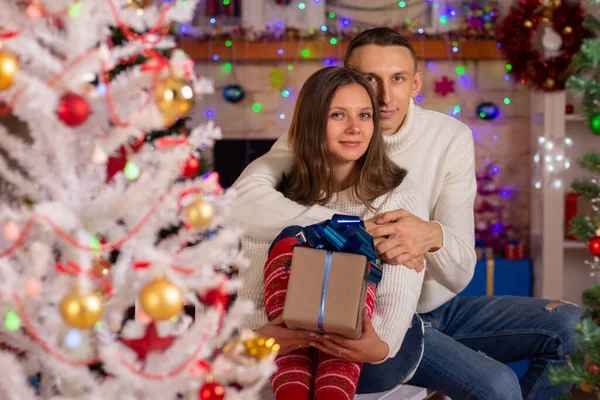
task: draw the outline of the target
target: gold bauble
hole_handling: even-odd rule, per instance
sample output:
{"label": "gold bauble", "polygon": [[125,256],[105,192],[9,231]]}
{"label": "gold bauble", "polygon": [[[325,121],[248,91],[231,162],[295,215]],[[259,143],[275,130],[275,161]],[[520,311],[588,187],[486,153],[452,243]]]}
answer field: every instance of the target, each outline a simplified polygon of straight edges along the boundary
{"label": "gold bauble", "polygon": [[588,393],[592,393],[598,388],[592,383],[582,383],[578,385],[580,386],[581,391]]}
{"label": "gold bauble", "polygon": [[201,196],[197,195],[194,200],[185,210],[185,222],[194,228],[204,228],[210,224],[214,215],[214,210],[212,206],[204,201]]}
{"label": "gold bauble", "polygon": [[92,264],[92,268],[94,272],[98,275],[107,275],[111,265],[108,261],[105,260],[100,257],[96,257],[98,258],[95,258]]}
{"label": "gold bauble", "polygon": [[6,51],[0,49],[0,91],[5,90],[11,87],[13,83],[14,76],[18,68],[19,64],[17,58],[12,54]]}
{"label": "gold bauble", "polygon": [[163,278],[158,278],[148,283],[142,290],[139,296],[139,300],[142,310],[154,321],[167,320],[177,315],[183,308],[184,304],[183,297],[183,293],[179,288],[169,281]]}
{"label": "gold bauble", "polygon": [[194,94],[192,85],[184,79],[171,76],[157,83],[155,91],[155,99],[158,107],[163,117],[166,126],[171,126],[175,123],[177,119],[186,115],[190,112],[194,105]]}
{"label": "gold bauble", "polygon": [[548,78],[545,80],[545,84],[546,88],[551,89],[555,86],[555,80],[552,78]]}
{"label": "gold bauble", "polygon": [[147,7],[153,4],[154,0],[127,0],[128,7],[129,7],[137,9],[142,9]]}
{"label": "gold bauble", "polygon": [[81,329],[88,329],[94,326],[101,318],[104,306],[102,299],[97,293],[80,294],[77,290],[66,295],[62,300],[60,304],[60,312],[66,322],[73,327]]}
{"label": "gold bauble", "polygon": [[573,30],[572,29],[570,26],[565,26],[563,29],[563,33],[567,35],[571,34]]}
{"label": "gold bauble", "polygon": [[533,25],[532,21],[528,20],[525,20],[523,23],[523,25],[527,28],[531,28]]}
{"label": "gold bauble", "polygon": [[268,356],[273,353],[277,353],[280,349],[280,345],[276,343],[274,338],[257,337],[252,339],[248,340],[244,343],[247,353],[254,358],[258,360],[262,360],[263,358]]}

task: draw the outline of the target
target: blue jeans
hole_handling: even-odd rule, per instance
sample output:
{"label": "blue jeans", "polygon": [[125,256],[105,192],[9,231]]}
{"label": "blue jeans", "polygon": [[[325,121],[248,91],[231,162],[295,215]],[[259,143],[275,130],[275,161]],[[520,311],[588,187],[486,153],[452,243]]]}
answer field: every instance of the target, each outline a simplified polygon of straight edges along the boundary
{"label": "blue jeans", "polygon": [[[571,353],[576,348],[574,327],[580,321],[581,311],[577,306],[566,303],[558,303],[548,300],[533,298],[502,296],[463,297],[459,295],[437,309],[421,316],[425,325],[425,338],[424,355],[415,375],[409,383],[438,390],[455,400],[519,400],[548,400],[568,392],[571,386],[551,386],[548,376],[550,368],[565,364],[565,355]],[[503,363],[532,359],[531,366],[520,382],[514,372]]]}

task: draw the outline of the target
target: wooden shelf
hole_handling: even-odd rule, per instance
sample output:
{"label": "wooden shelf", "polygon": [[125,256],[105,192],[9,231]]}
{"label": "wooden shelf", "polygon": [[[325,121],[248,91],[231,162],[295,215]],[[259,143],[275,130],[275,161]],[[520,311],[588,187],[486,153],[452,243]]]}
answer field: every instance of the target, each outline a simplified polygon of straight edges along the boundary
{"label": "wooden shelf", "polygon": [[578,242],[570,240],[565,240],[564,243],[564,248],[567,249],[586,249],[589,247],[584,243]]}
{"label": "wooden shelf", "polygon": [[[213,55],[218,55],[219,61],[264,62],[291,61],[305,60],[309,61],[329,59],[342,59],[349,41],[342,41],[334,46],[325,40],[294,40],[278,42],[250,42],[242,40],[234,41],[228,48],[222,40],[217,41],[201,42],[194,38],[184,37],[179,43],[179,47],[185,51],[191,58],[197,61],[208,61],[213,60]],[[503,59],[495,40],[459,40],[458,50],[455,54],[452,50],[452,41],[437,39],[426,39],[413,42],[418,59],[431,60],[494,60]],[[301,55],[302,50],[308,50],[306,57]],[[278,54],[279,49],[283,49],[283,54]]]}
{"label": "wooden shelf", "polygon": [[587,119],[584,115],[580,114],[569,114],[565,115],[565,120],[568,121],[587,121]]}

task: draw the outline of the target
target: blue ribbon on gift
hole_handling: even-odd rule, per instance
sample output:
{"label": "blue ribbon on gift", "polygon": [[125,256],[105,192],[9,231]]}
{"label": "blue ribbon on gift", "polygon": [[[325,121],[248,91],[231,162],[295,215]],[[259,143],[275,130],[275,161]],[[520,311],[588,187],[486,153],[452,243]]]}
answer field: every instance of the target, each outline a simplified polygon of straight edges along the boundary
{"label": "blue ribbon on gift", "polygon": [[297,240],[304,245],[323,250],[327,250],[324,271],[324,279],[317,324],[319,331],[324,332],[323,326],[325,307],[325,302],[333,253],[335,251],[364,255],[368,261],[365,281],[376,285],[381,281],[382,273],[381,263],[375,252],[374,241],[372,237],[366,230],[363,222],[359,217],[336,214],[331,219],[305,228],[296,235]]}
{"label": "blue ribbon on gift", "polygon": [[368,264],[368,268],[365,280],[369,283],[377,285],[380,281],[382,276],[382,272],[381,261],[379,260],[375,251],[374,241],[372,237],[366,230],[363,222],[359,217],[337,214],[335,214],[332,219],[316,224],[308,226],[296,235],[297,240],[304,245],[318,249],[342,252],[363,255],[367,258]]}

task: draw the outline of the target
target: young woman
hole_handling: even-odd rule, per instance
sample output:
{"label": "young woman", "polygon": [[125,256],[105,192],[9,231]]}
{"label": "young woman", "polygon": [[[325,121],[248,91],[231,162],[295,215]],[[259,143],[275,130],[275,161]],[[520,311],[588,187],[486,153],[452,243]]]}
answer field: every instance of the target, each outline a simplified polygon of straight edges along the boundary
{"label": "young woman", "polygon": [[[339,213],[369,219],[380,213],[403,208],[423,219],[428,220],[427,204],[416,186],[406,179],[406,171],[394,164],[386,155],[377,112],[377,101],[370,85],[358,72],[347,68],[329,67],[318,71],[309,77],[300,91],[289,133],[289,139],[294,155],[294,164],[279,189],[285,197],[305,205],[323,205]],[[383,278],[377,288],[368,289],[362,338],[354,340],[328,334],[324,335],[287,329],[281,319],[289,272],[287,266],[296,240],[283,233],[272,244],[246,237],[243,242],[244,248],[251,261],[251,266],[241,274],[245,284],[239,293],[240,298],[252,299],[258,309],[249,322],[250,327],[266,337],[274,337],[282,347],[276,362],[278,370],[271,378],[276,399],[353,399],[363,362],[378,363],[396,355],[413,318],[423,282],[423,272],[384,264]],[[236,214],[237,223],[244,225],[244,216]]]}

